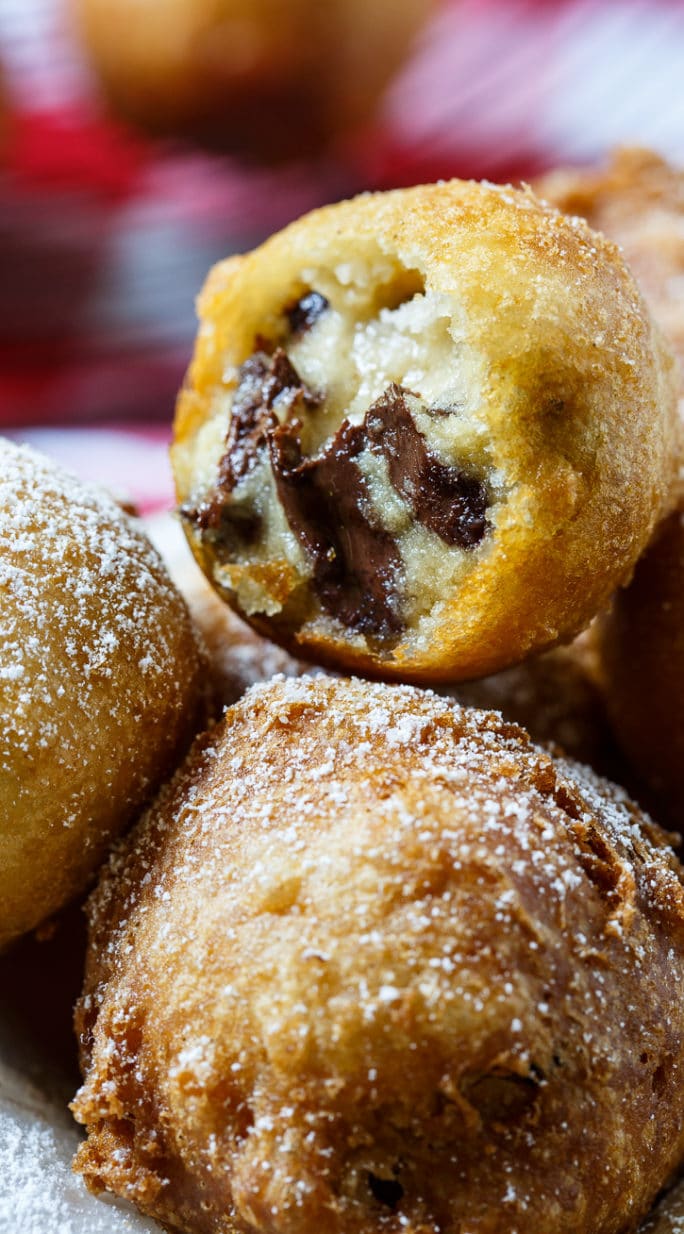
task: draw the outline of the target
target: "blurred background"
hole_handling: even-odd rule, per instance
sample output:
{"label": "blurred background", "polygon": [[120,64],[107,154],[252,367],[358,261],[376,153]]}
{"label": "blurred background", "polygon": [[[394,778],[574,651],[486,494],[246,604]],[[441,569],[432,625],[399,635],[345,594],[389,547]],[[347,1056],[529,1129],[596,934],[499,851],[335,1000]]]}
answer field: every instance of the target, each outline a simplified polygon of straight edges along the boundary
{"label": "blurred background", "polygon": [[618,143],[646,145],[684,165],[684,2],[680,0],[0,0],[0,432],[35,443],[85,477],[99,479],[149,513],[173,501],[166,454],[175,397],[193,348],[195,296],[215,259],[251,247],[306,209],[369,188],[383,188],[456,175],[519,181],[561,164],[597,164]]}

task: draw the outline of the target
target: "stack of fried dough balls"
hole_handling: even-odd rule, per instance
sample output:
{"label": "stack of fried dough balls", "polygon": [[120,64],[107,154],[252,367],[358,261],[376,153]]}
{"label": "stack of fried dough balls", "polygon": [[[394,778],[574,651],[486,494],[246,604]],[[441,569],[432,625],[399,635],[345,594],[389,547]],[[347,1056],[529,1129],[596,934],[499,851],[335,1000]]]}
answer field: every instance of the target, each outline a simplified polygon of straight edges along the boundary
{"label": "stack of fried dough balls", "polygon": [[0,740],[0,947],[35,926],[79,893],[93,876],[113,837],[131,823],[174,769],[203,719],[202,668],[195,635],[184,603],[142,531],[108,496],[85,486],[33,451],[0,439],[0,694],[2,717]]}
{"label": "stack of fried dough balls", "polygon": [[563,217],[528,191],[454,182],[357,199],[313,213],[247,256],[218,266],[203,292],[198,346],[179,404],[173,460],[183,525],[193,552],[217,592],[261,635],[316,663],[398,681],[380,685],[344,677],[278,677],[249,691],[204,738],[106,867],[89,905],[90,941],[85,985],[77,1016],[84,1080],[73,1109],[89,1132],[76,1163],[90,1186],[126,1196],[169,1229],[189,1234],[401,1234],[631,1234],[684,1157],[684,1010],[678,994],[684,974],[684,873],[666,834],[609,782],[532,744],[517,725],[406,682],[455,687],[575,636],[629,577],[657,527],[677,505],[681,445],[675,364],[618,249],[579,220]]}

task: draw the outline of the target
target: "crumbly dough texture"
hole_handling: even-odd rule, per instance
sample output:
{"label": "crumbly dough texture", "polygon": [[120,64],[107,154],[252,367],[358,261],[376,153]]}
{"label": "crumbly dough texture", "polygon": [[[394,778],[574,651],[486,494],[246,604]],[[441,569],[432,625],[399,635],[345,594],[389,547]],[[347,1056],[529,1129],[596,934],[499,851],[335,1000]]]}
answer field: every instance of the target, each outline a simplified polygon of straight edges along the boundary
{"label": "crumbly dough texture", "polygon": [[76,1162],[91,1187],[125,1195],[168,1227],[191,1234],[304,1234],[317,1229],[332,1234],[616,1234],[630,1233],[684,1153],[684,1014],[678,994],[684,975],[684,896],[681,870],[662,833],[615,788],[573,764],[556,762],[494,713],[468,711],[427,691],[339,679],[301,678],[254,687],[196,747],[186,766],[110,861],[90,902],[90,945],[85,988],[77,1013],[85,1080],[73,1108],[89,1133]]}
{"label": "crumbly dough texture", "polygon": [[615,735],[627,758],[644,783],[652,810],[677,831],[683,831],[684,787],[681,776],[684,763],[684,507],[665,520],[654,541],[638,564],[631,585],[615,595],[612,607],[599,624],[601,666],[606,703]]}
{"label": "crumbly dough texture", "polygon": [[203,719],[200,656],[186,606],[142,531],[107,495],[84,485],[36,453],[0,439],[0,713],[0,947],[37,924],[85,887],[105,854],[109,840],[136,817],[177,764]]}
{"label": "crumbly dough texture", "polygon": [[236,702],[251,685],[268,680],[277,675],[300,676],[313,671],[311,666],[290,656],[279,646],[260,636],[225,603],[211,586],[191,553],[177,517],[171,511],[148,521],[147,527],[151,540],[160,553],[172,580],[185,600],[202,646],[207,691],[213,714],[218,717],[227,706]]}
{"label": "crumbly dough texture", "polygon": [[201,324],[193,362],[178,404],[173,461],[179,499],[192,549],[217,590],[258,628],[306,658],[379,676],[437,682],[485,675],[578,632],[628,577],[657,520],[672,503],[680,449],[673,364],[617,248],[578,219],[565,218],[526,190],[457,181],[356,198],[307,215],[246,257],[230,259],[213,270],[200,299]]}

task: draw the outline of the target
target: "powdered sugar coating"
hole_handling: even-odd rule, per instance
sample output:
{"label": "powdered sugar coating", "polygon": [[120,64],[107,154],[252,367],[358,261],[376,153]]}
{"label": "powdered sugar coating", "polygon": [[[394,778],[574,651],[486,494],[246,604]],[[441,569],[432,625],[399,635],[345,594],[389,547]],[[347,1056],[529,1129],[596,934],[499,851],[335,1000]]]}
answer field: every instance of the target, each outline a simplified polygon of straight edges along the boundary
{"label": "powdered sugar coating", "polygon": [[79,1016],[86,1080],[74,1107],[90,1136],[77,1161],[91,1185],[113,1189],[179,1230],[354,1234],[409,1230],[501,1234],[503,1213],[507,1234],[609,1234],[634,1228],[668,1173],[682,1159],[684,1016],[674,995],[684,975],[684,901],[681,870],[659,831],[618,791],[572,764],[558,764],[494,713],[468,711],[427,691],[342,680],[279,679],[253,689],[197,747],[189,763],[112,862],[91,902],[91,953]]}
{"label": "powdered sugar coating", "polygon": [[82,886],[103,855],[108,837],[130,822],[180,756],[199,720],[199,657],[187,610],[142,531],[106,494],[86,486],[29,449],[0,440],[0,706],[4,720],[0,737],[0,840],[3,855],[0,906],[0,944],[36,924]]}
{"label": "powdered sugar coating", "polygon": [[87,1191],[69,1166],[79,1140],[78,1133],[64,1107],[57,1104],[53,1096],[6,1065],[4,1058],[0,1063],[0,1229],[5,1234],[148,1234],[160,1228],[117,1201],[98,1203]]}

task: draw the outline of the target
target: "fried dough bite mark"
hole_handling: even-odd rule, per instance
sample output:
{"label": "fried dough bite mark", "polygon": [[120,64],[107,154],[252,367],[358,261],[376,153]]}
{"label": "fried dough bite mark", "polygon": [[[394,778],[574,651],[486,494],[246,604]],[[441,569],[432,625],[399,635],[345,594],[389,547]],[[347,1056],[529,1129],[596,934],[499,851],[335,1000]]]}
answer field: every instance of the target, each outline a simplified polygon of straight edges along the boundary
{"label": "fried dough bite mark", "polygon": [[[235,492],[240,480],[254,470],[260,454],[269,458],[273,480],[285,517],[311,564],[313,586],[324,609],[350,629],[389,642],[402,631],[401,592],[402,563],[399,545],[384,526],[360,466],[360,456],[368,450],[386,463],[390,482],[397,496],[409,507],[416,521],[449,545],[466,550],[477,546],[486,532],[487,489],[480,479],[440,462],[418,429],[414,416],[420,398],[394,383],[371,406],[360,425],[346,418],[321,454],[306,458],[302,451],[302,416],[317,409],[323,399],[307,389],[281,347],[270,357],[258,351],[240,367],[226,445],[213,494],[199,507],[182,506],[181,515],[209,533],[218,560],[226,560],[237,546],[253,544],[260,531],[261,516]],[[433,414],[449,415],[449,409],[435,408]]]}

